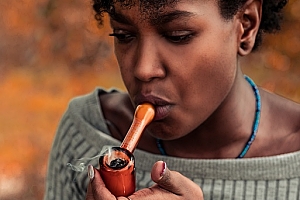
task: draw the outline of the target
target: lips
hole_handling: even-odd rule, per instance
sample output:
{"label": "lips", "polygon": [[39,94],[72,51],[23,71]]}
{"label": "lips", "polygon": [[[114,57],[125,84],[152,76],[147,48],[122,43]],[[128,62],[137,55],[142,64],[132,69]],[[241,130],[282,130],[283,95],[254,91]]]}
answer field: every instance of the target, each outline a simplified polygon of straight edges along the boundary
{"label": "lips", "polygon": [[169,114],[171,109],[171,105],[167,105],[163,106],[155,106],[155,112],[154,121],[162,120],[162,119],[166,118]]}
{"label": "lips", "polygon": [[155,108],[155,115],[153,121],[156,121],[161,120],[167,117],[169,114],[173,105],[173,104],[168,101],[156,96],[152,95],[140,95],[135,98],[135,102],[137,105],[147,102],[153,104],[153,105]]}

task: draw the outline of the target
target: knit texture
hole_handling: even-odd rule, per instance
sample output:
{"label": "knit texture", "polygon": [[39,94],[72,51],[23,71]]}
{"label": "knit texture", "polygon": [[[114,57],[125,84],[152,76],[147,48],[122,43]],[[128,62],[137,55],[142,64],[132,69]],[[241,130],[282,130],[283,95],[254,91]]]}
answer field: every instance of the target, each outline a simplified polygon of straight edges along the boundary
{"label": "knit texture", "polygon": [[[159,160],[165,160],[169,169],[178,171],[195,182],[202,188],[205,200],[265,200],[269,199],[288,200],[298,200],[300,197],[300,152],[297,152],[275,156],[255,158],[233,159],[187,159],[170,157],[148,153],[137,148],[134,153],[136,166],[137,189],[151,186],[153,183],[150,177],[150,171],[154,163]],[[98,155],[104,145],[120,146],[120,142],[110,136],[108,128],[103,117],[98,95],[109,92],[119,92],[115,90],[106,91],[98,87],[93,93],[73,99],[70,103],[68,108],[61,121],[54,140],[49,160],[46,188],[44,200],[81,200],[85,198],[88,182],[87,172],[77,172],[68,167],[67,163],[76,164],[79,158],[90,158]],[[85,160],[86,164],[91,164],[98,168],[98,159],[94,159],[90,161]]]}

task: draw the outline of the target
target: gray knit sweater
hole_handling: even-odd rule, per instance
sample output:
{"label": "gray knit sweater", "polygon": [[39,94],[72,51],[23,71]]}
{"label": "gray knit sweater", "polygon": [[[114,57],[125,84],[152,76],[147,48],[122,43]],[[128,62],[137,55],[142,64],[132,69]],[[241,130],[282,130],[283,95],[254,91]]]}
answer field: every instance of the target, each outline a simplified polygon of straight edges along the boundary
{"label": "gray knit sweater", "polygon": [[[205,200],[255,200],[276,199],[283,200],[292,199],[296,200],[300,199],[300,152],[291,153],[277,156],[257,158],[231,159],[186,159],[162,156],[149,153],[137,149],[135,153],[138,189],[148,187],[152,184],[150,176],[150,171],[154,163],[159,160],[164,160],[170,169],[178,171],[200,185],[204,193]],[[91,157],[98,155],[104,145],[110,145],[119,146],[120,142],[110,136],[109,131],[105,123],[99,102],[98,94],[108,92],[101,89],[96,89],[93,93],[73,99],[70,103],[68,109],[62,119],[55,138],[50,156],[45,195],[45,200],[84,200],[88,181],[86,169],[82,172],[77,172],[68,167],[68,163],[82,167],[79,163],[91,164],[98,168],[98,159],[86,160],[79,160],[77,159]]]}

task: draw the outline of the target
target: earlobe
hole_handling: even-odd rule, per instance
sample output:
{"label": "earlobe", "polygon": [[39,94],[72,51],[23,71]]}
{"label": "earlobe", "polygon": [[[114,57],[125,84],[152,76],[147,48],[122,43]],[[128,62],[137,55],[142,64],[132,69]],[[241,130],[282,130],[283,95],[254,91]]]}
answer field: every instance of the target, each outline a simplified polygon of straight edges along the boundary
{"label": "earlobe", "polygon": [[239,55],[244,56],[250,53],[252,50],[255,43],[256,36],[260,26],[262,11],[262,0],[248,0],[243,7],[240,12],[240,19],[242,27],[242,34],[239,43],[239,49],[238,51]]}

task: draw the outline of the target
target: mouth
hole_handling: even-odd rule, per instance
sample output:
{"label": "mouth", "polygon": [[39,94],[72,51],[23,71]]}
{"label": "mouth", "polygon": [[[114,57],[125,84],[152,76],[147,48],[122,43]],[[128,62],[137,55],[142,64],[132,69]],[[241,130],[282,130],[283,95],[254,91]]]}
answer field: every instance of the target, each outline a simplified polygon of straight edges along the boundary
{"label": "mouth", "polygon": [[162,120],[168,116],[170,112],[173,105],[173,104],[168,101],[156,96],[150,95],[145,96],[141,95],[142,96],[138,96],[135,100],[136,105],[138,105],[142,103],[146,103],[146,102],[150,103],[154,106],[155,110],[155,115],[153,121],[157,121]]}

